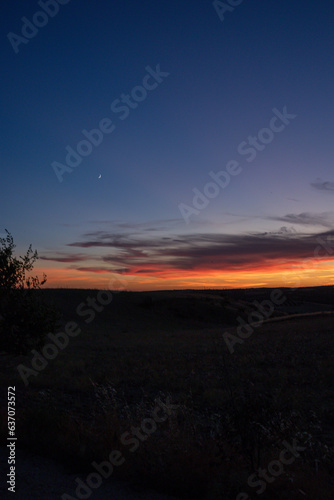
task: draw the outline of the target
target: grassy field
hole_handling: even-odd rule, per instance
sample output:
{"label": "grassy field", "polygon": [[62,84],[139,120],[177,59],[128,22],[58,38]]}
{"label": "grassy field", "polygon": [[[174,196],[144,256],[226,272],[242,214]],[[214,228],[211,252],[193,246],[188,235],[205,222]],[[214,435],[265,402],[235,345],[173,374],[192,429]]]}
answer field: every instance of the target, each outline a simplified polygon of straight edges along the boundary
{"label": "grassy field", "polygon": [[[114,294],[111,303],[90,315],[78,315],[78,306],[97,296],[98,290],[43,290],[43,297],[57,306],[63,315],[58,331],[63,331],[69,321],[76,322],[81,330],[55,358],[49,360],[46,368],[31,376],[26,387],[17,370],[19,363],[31,368],[32,355],[13,357],[1,352],[0,378],[2,387],[17,385],[17,435],[21,446],[58,459],[72,472],[92,471],[91,462],[106,460],[112,449],[121,450],[126,462],[114,470],[114,476],[129,481],[138,488],[150,487],[182,498],[215,499],[235,499],[242,492],[239,498],[284,499],[308,498],[314,500],[334,499],[333,434],[334,415],[333,384],[334,349],[333,336],[334,317],[329,315],[302,316],[255,326],[250,336],[234,346],[236,350],[231,355],[223,337],[224,332],[236,333],[237,316],[246,318],[254,308],[253,301],[269,299],[269,290],[232,291],[122,292]],[[285,292],[290,299],[271,314],[270,319],[292,313],[333,309],[333,287],[301,290]],[[177,407],[133,453],[121,440],[121,435],[151,416],[158,401],[165,402],[169,399]],[[248,477],[278,458],[285,442],[292,444],[294,440],[305,449],[270,482],[265,481],[265,490],[258,496],[256,486],[248,485]],[[1,444],[6,442],[6,394],[4,390],[1,395]]]}

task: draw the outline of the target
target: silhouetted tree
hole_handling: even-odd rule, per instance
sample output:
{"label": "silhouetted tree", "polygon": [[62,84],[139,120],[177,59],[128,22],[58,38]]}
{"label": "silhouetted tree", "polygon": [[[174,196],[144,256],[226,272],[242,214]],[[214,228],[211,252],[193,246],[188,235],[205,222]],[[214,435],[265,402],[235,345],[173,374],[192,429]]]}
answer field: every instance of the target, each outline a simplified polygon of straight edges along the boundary
{"label": "silhouetted tree", "polygon": [[14,257],[14,250],[15,246],[12,235],[6,230],[7,236],[0,239],[0,350],[16,354],[24,354],[32,348],[41,347],[46,334],[54,330],[59,316],[54,309],[42,302],[40,296],[35,293],[46,281],[45,273],[41,282],[37,276],[26,276],[33,268],[35,262],[38,258],[37,251],[33,251],[31,244],[25,256]]}

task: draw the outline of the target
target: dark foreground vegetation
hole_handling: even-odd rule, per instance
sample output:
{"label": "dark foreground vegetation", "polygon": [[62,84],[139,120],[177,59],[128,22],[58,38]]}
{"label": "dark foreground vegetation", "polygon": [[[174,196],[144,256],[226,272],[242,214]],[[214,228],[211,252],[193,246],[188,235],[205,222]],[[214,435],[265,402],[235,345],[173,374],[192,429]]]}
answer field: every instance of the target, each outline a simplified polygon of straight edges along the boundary
{"label": "dark foreground vegetation", "polygon": [[[334,415],[333,386],[334,347],[333,338],[334,316],[323,314],[296,317],[255,326],[251,334],[236,346],[232,355],[223,338],[224,331],[235,335],[239,316],[245,320],[254,309],[254,301],[262,302],[270,297],[270,290],[179,291],[146,293],[125,292],[113,293],[112,301],[92,314],[85,313],[87,297],[96,298],[98,290],[34,290],[35,295],[63,313],[56,332],[64,331],[69,322],[75,322],[80,333],[69,338],[68,344],[41,370],[29,375],[24,383],[16,366],[32,367],[33,354],[19,355],[1,352],[0,378],[2,387],[15,385],[17,389],[17,445],[60,460],[70,472],[93,472],[91,463],[106,460],[112,450],[120,450],[126,459],[124,464],[115,468],[112,477],[129,481],[137,488],[151,487],[180,498],[199,499],[236,499],[238,494],[246,492],[238,498],[285,499],[334,499],[333,433]],[[289,315],[333,310],[333,287],[284,291],[288,299],[267,318],[272,319]],[[158,400],[164,402],[168,399],[177,406],[166,421],[157,424],[156,430],[133,451],[121,441],[121,436],[151,416]],[[269,474],[271,481],[263,480],[265,490],[259,495],[260,486],[248,485],[248,478],[278,458],[285,445],[296,441],[304,450],[276,477]],[[6,444],[6,394],[4,390],[1,394],[1,446]]]}

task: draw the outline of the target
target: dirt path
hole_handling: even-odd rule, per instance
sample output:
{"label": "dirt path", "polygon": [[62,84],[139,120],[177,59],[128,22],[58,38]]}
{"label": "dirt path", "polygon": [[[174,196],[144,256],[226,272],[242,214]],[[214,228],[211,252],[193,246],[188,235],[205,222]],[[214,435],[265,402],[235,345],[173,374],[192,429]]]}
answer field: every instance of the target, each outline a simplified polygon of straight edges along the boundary
{"label": "dirt path", "polygon": [[[334,311],[316,311],[318,312],[304,313],[300,313],[288,314],[284,316],[276,317],[265,319],[264,319],[262,323],[276,322],[281,321],[286,321],[292,319],[309,317],[322,316],[329,316],[334,315]],[[251,326],[256,326],[259,324],[256,322],[254,323],[250,323]]]}
{"label": "dirt path", "polygon": [[[8,485],[6,485],[8,469],[7,458],[8,453],[6,448],[0,447],[0,498],[3,500],[7,499],[18,500],[60,500],[65,492],[71,496],[67,500],[71,498],[76,499],[75,490],[77,484],[74,480],[78,477],[85,481],[86,475],[67,474],[61,465],[49,459],[43,458],[35,454],[17,449],[16,480],[16,490],[14,494],[7,490]],[[110,480],[104,480],[100,487],[92,492],[90,496],[85,498],[92,500],[103,500],[107,499],[124,500],[177,500],[177,499],[151,491],[139,492],[134,491],[126,484]]]}

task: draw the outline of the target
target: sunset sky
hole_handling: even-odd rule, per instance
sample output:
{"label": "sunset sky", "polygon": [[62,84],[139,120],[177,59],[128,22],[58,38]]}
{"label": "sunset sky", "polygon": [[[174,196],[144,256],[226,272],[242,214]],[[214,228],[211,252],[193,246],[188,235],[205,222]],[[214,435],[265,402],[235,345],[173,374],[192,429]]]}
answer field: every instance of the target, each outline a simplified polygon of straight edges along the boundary
{"label": "sunset sky", "polygon": [[30,243],[40,254],[35,274],[47,273],[49,287],[121,288],[140,290],[191,288],[334,285],[334,92],[334,6],[332,1],[289,0],[260,2],[248,0],[227,9],[228,2],[194,1],[90,1],[66,0],[55,2],[16,0],[3,4],[1,19],[1,157],[0,237],[8,229],[13,235],[19,256],[25,253]]}

